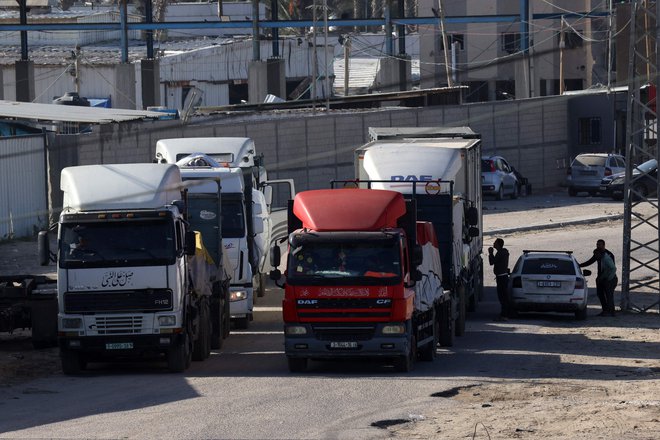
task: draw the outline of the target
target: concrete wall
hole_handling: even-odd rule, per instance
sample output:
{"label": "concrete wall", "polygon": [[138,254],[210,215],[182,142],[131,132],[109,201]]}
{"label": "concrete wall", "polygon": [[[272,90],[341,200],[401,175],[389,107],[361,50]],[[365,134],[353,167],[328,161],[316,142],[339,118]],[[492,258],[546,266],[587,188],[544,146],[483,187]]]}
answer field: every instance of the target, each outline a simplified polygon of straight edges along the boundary
{"label": "concrete wall", "polygon": [[[215,136],[246,136],[254,139],[259,153],[263,153],[271,178],[293,178],[298,191],[327,187],[331,179],[353,179],[353,150],[367,141],[368,127],[466,125],[482,135],[484,154],[501,154],[527,178],[536,189],[557,186],[563,182],[565,173],[564,165],[569,157],[567,100],[559,98],[537,98],[525,100],[492,102],[457,106],[440,106],[420,108],[391,108],[332,113],[304,111],[282,115],[236,116],[223,115],[193,121],[185,126],[179,121],[159,121],[106,125],[94,128],[93,133],[79,136],[51,136],[49,145],[50,177],[54,188],[59,188],[59,174],[62,167],[78,164],[151,162],[154,156],[156,141],[161,138]],[[57,209],[61,204],[61,193],[59,200],[52,199],[52,208]]]}

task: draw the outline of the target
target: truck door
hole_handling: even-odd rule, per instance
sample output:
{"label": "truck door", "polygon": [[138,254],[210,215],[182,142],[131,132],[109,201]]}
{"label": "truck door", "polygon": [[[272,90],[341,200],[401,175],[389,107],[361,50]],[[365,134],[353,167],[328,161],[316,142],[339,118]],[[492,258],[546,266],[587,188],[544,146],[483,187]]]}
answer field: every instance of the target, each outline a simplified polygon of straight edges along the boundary
{"label": "truck door", "polygon": [[[293,179],[281,179],[277,180],[269,180],[263,183],[263,189],[271,220],[271,228],[270,245],[287,236],[287,213],[288,201],[293,199],[295,195],[295,187]],[[286,241],[280,244],[281,255],[284,255],[286,251]],[[270,263],[267,258],[264,269],[271,270]]]}

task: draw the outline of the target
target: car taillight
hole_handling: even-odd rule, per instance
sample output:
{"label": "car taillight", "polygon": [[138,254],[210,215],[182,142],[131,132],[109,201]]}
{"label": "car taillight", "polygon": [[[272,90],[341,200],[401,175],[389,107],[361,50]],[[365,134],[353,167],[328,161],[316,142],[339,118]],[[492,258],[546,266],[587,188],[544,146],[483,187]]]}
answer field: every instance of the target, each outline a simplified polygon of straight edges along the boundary
{"label": "car taillight", "polygon": [[610,176],[612,175],[612,171],[611,169],[606,167],[605,170],[605,171],[604,175],[606,176]]}
{"label": "car taillight", "polygon": [[522,282],[521,277],[514,277],[512,280],[512,287],[515,288],[522,288]]}
{"label": "car taillight", "polygon": [[584,287],[584,279],[582,278],[577,277],[576,279],[575,288],[578,289],[583,289]]}

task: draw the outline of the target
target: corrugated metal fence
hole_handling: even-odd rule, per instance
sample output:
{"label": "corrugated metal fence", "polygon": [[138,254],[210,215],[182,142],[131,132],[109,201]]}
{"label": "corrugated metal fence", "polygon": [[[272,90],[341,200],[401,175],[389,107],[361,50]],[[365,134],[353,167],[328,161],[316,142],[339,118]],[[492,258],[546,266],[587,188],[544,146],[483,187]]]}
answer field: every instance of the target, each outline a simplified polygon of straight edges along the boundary
{"label": "corrugated metal fence", "polygon": [[0,240],[29,236],[46,227],[48,222],[46,152],[46,141],[43,135],[0,138],[0,204]]}

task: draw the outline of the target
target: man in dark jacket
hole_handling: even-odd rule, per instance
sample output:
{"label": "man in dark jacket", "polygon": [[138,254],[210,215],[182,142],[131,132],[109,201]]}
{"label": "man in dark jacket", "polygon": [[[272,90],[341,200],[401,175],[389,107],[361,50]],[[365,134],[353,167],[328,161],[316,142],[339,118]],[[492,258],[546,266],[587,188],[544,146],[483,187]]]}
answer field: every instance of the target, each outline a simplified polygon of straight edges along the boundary
{"label": "man in dark jacket", "polygon": [[582,268],[583,267],[589,266],[595,262],[597,263],[597,270],[596,287],[597,295],[601,304],[602,311],[598,316],[610,315],[614,315],[615,311],[613,300],[614,299],[608,300],[608,295],[606,295],[606,289],[609,289],[612,293],[618,283],[618,277],[614,276],[614,279],[606,283],[602,282],[602,262],[601,255],[602,253],[606,254],[611,258],[612,264],[615,264],[615,259],[613,254],[605,246],[605,242],[602,238],[596,241],[596,248],[593,252],[593,256],[588,260],[578,265]]}
{"label": "man in dark jacket", "polygon": [[[508,290],[509,270],[509,252],[504,246],[504,242],[502,238],[497,238],[494,243],[493,246],[488,248],[489,257],[489,263],[493,268],[496,279],[497,291],[498,299],[501,305],[500,320],[507,320],[510,313],[509,306]],[[494,253],[494,248],[498,252]]]}

